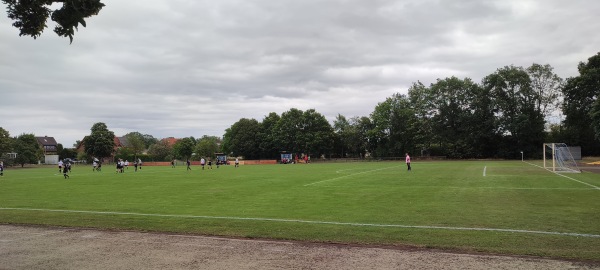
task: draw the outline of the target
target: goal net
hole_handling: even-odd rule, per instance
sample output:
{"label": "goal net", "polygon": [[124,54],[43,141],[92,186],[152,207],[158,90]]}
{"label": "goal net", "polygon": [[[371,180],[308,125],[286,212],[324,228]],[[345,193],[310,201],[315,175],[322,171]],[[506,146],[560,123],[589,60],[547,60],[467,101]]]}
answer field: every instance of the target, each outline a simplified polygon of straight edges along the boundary
{"label": "goal net", "polygon": [[572,172],[579,173],[580,171],[570,151],[568,146],[564,143],[544,143],[544,168],[556,172]]}

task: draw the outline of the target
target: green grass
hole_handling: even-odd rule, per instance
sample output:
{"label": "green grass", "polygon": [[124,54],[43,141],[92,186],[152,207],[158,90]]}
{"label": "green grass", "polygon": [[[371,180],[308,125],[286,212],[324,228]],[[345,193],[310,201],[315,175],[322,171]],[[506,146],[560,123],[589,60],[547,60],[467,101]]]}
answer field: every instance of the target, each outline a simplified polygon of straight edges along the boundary
{"label": "green grass", "polygon": [[[186,171],[185,167],[146,167],[135,173],[131,167],[123,174],[115,174],[113,167],[105,166],[102,173],[93,172],[90,166],[75,166],[69,180],[64,180],[57,168],[7,169],[0,182],[0,223],[87,227],[109,229],[174,232],[241,237],[284,239],[323,242],[384,245],[406,245],[462,251],[541,256],[546,257],[600,261],[600,188],[600,175],[590,173],[566,174],[571,179],[557,175],[523,162],[501,161],[453,161],[449,162],[413,162],[413,172],[408,173],[401,162],[323,163],[288,165],[223,166],[219,169]],[[565,233],[561,234],[545,234],[536,232]]]}

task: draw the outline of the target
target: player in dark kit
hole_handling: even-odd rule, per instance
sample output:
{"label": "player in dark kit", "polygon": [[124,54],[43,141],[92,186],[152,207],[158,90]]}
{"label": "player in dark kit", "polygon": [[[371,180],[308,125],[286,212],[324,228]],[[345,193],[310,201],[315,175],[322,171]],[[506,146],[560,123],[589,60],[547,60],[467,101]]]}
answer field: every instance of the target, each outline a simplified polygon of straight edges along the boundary
{"label": "player in dark kit", "polygon": [[124,161],[120,160],[116,163],[116,173],[123,173],[123,162]]}
{"label": "player in dark kit", "polygon": [[68,175],[69,171],[68,167],[65,163],[65,166],[63,168],[63,174],[65,179],[67,179],[71,177]]}
{"label": "player in dark kit", "polygon": [[189,159],[188,158],[186,162],[187,166],[187,170],[191,170],[191,166],[190,168],[191,163]]}

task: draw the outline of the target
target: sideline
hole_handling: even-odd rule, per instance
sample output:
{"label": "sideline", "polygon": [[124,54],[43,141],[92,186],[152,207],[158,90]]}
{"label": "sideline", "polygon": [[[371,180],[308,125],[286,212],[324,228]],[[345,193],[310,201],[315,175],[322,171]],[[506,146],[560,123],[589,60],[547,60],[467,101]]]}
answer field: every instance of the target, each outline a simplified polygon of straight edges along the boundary
{"label": "sideline", "polygon": [[411,225],[389,224],[356,223],[324,221],[318,221],[291,219],[259,218],[245,217],[206,216],[185,215],[163,214],[153,214],[137,213],[121,212],[99,211],[71,210],[45,209],[33,208],[0,208],[0,210],[34,211],[43,212],[80,213],[78,214],[112,215],[139,216],[179,218],[202,219],[240,220],[260,221],[315,224],[366,227],[395,228],[425,229],[440,230],[471,231],[483,231],[516,233],[531,234],[539,234],[561,236],[593,238],[600,238],[600,234],[592,234],[565,232],[542,231],[513,229],[487,228],[454,227],[444,226],[425,226]]}
{"label": "sideline", "polygon": [[[434,188],[459,189],[466,190],[464,189],[479,190],[492,190],[496,189],[501,190],[594,190],[594,188],[581,187],[579,188],[561,188],[559,187],[555,188],[533,187],[496,187],[482,186],[476,187],[470,186],[472,187],[456,186],[438,186],[430,185],[428,186],[403,186],[402,189],[419,189]],[[336,185],[327,185],[323,187],[334,188],[344,188],[348,186]],[[352,185],[355,187],[372,187],[370,186]],[[489,177],[494,177],[497,175],[490,175]]]}
{"label": "sideline", "polygon": [[573,178],[559,173],[548,170],[545,168],[541,166],[531,163],[524,161],[523,162],[525,163],[542,169],[546,170],[555,174],[566,178],[570,180],[575,181],[579,183],[584,184],[588,186],[592,187],[595,189],[600,190],[600,187],[584,182]]}

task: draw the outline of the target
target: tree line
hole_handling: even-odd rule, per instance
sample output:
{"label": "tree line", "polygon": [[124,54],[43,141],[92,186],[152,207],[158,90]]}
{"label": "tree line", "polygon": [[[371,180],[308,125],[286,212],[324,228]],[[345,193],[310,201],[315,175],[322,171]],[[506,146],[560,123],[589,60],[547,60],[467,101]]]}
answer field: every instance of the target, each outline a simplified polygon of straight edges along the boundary
{"label": "tree line", "polygon": [[565,80],[556,75],[550,65],[533,64],[529,67],[506,66],[483,78],[481,84],[467,78],[452,77],[441,79],[427,86],[420,82],[413,83],[406,94],[395,94],[378,104],[369,116],[356,116],[349,118],[339,114],[331,125],[323,115],[312,109],[305,111],[293,108],[279,115],[273,112],[269,114],[260,122],[254,119],[242,118],[225,131],[223,139],[223,151],[232,155],[250,158],[275,158],[280,151],[309,154],[313,156],[332,158],[362,158],[368,155],[375,158],[398,157],[410,152],[414,155],[441,156],[452,158],[520,158],[521,151],[529,158],[541,158],[543,142],[563,142],[573,146],[581,146],[583,155],[600,155],[600,102],[597,98],[600,91],[600,52],[578,65],[579,75]]}
{"label": "tree line", "polygon": [[[195,159],[202,157],[214,157],[214,153],[219,152],[248,159],[277,159],[281,151],[309,154],[313,157],[338,158],[375,158],[398,157],[410,152],[413,156],[445,156],[449,158],[519,158],[522,150],[527,158],[541,158],[542,142],[563,142],[573,146],[582,146],[582,155],[600,155],[600,149],[600,52],[578,65],[579,75],[564,80],[555,74],[551,65],[533,64],[529,67],[506,66],[483,78],[480,84],[468,78],[451,77],[439,80],[427,86],[420,82],[413,83],[406,94],[397,93],[377,104],[369,116],[354,116],[349,118],[339,113],[332,123],[314,109],[302,110],[293,107],[280,115],[272,111],[261,120],[242,118],[227,128],[222,138],[217,136],[189,137],[179,139],[173,146],[164,140],[158,140],[151,135],[132,132],[125,135],[128,146],[115,151],[114,134],[103,122],[94,124],[89,135],[82,142],[86,153],[76,153],[74,149],[59,147],[59,155],[63,158],[113,157],[133,160],[140,157],[148,160]],[[43,154],[32,133],[10,138],[9,132],[0,127],[0,153],[17,153],[16,164],[37,163]]]}
{"label": "tree line", "polygon": [[199,159],[202,157],[212,158],[220,150],[221,140],[219,137],[206,135],[198,139],[192,137],[188,137],[179,139],[173,145],[167,140],[159,140],[148,134],[142,134],[139,132],[131,132],[123,136],[126,143],[125,147],[115,148],[114,141],[114,132],[110,131],[105,123],[99,122],[92,126],[90,135],[85,137],[82,141],[76,144],[83,143],[84,152],[77,154],[80,159],[90,160],[93,158],[99,158],[114,157],[115,159],[153,161],[167,161],[175,159]]}

